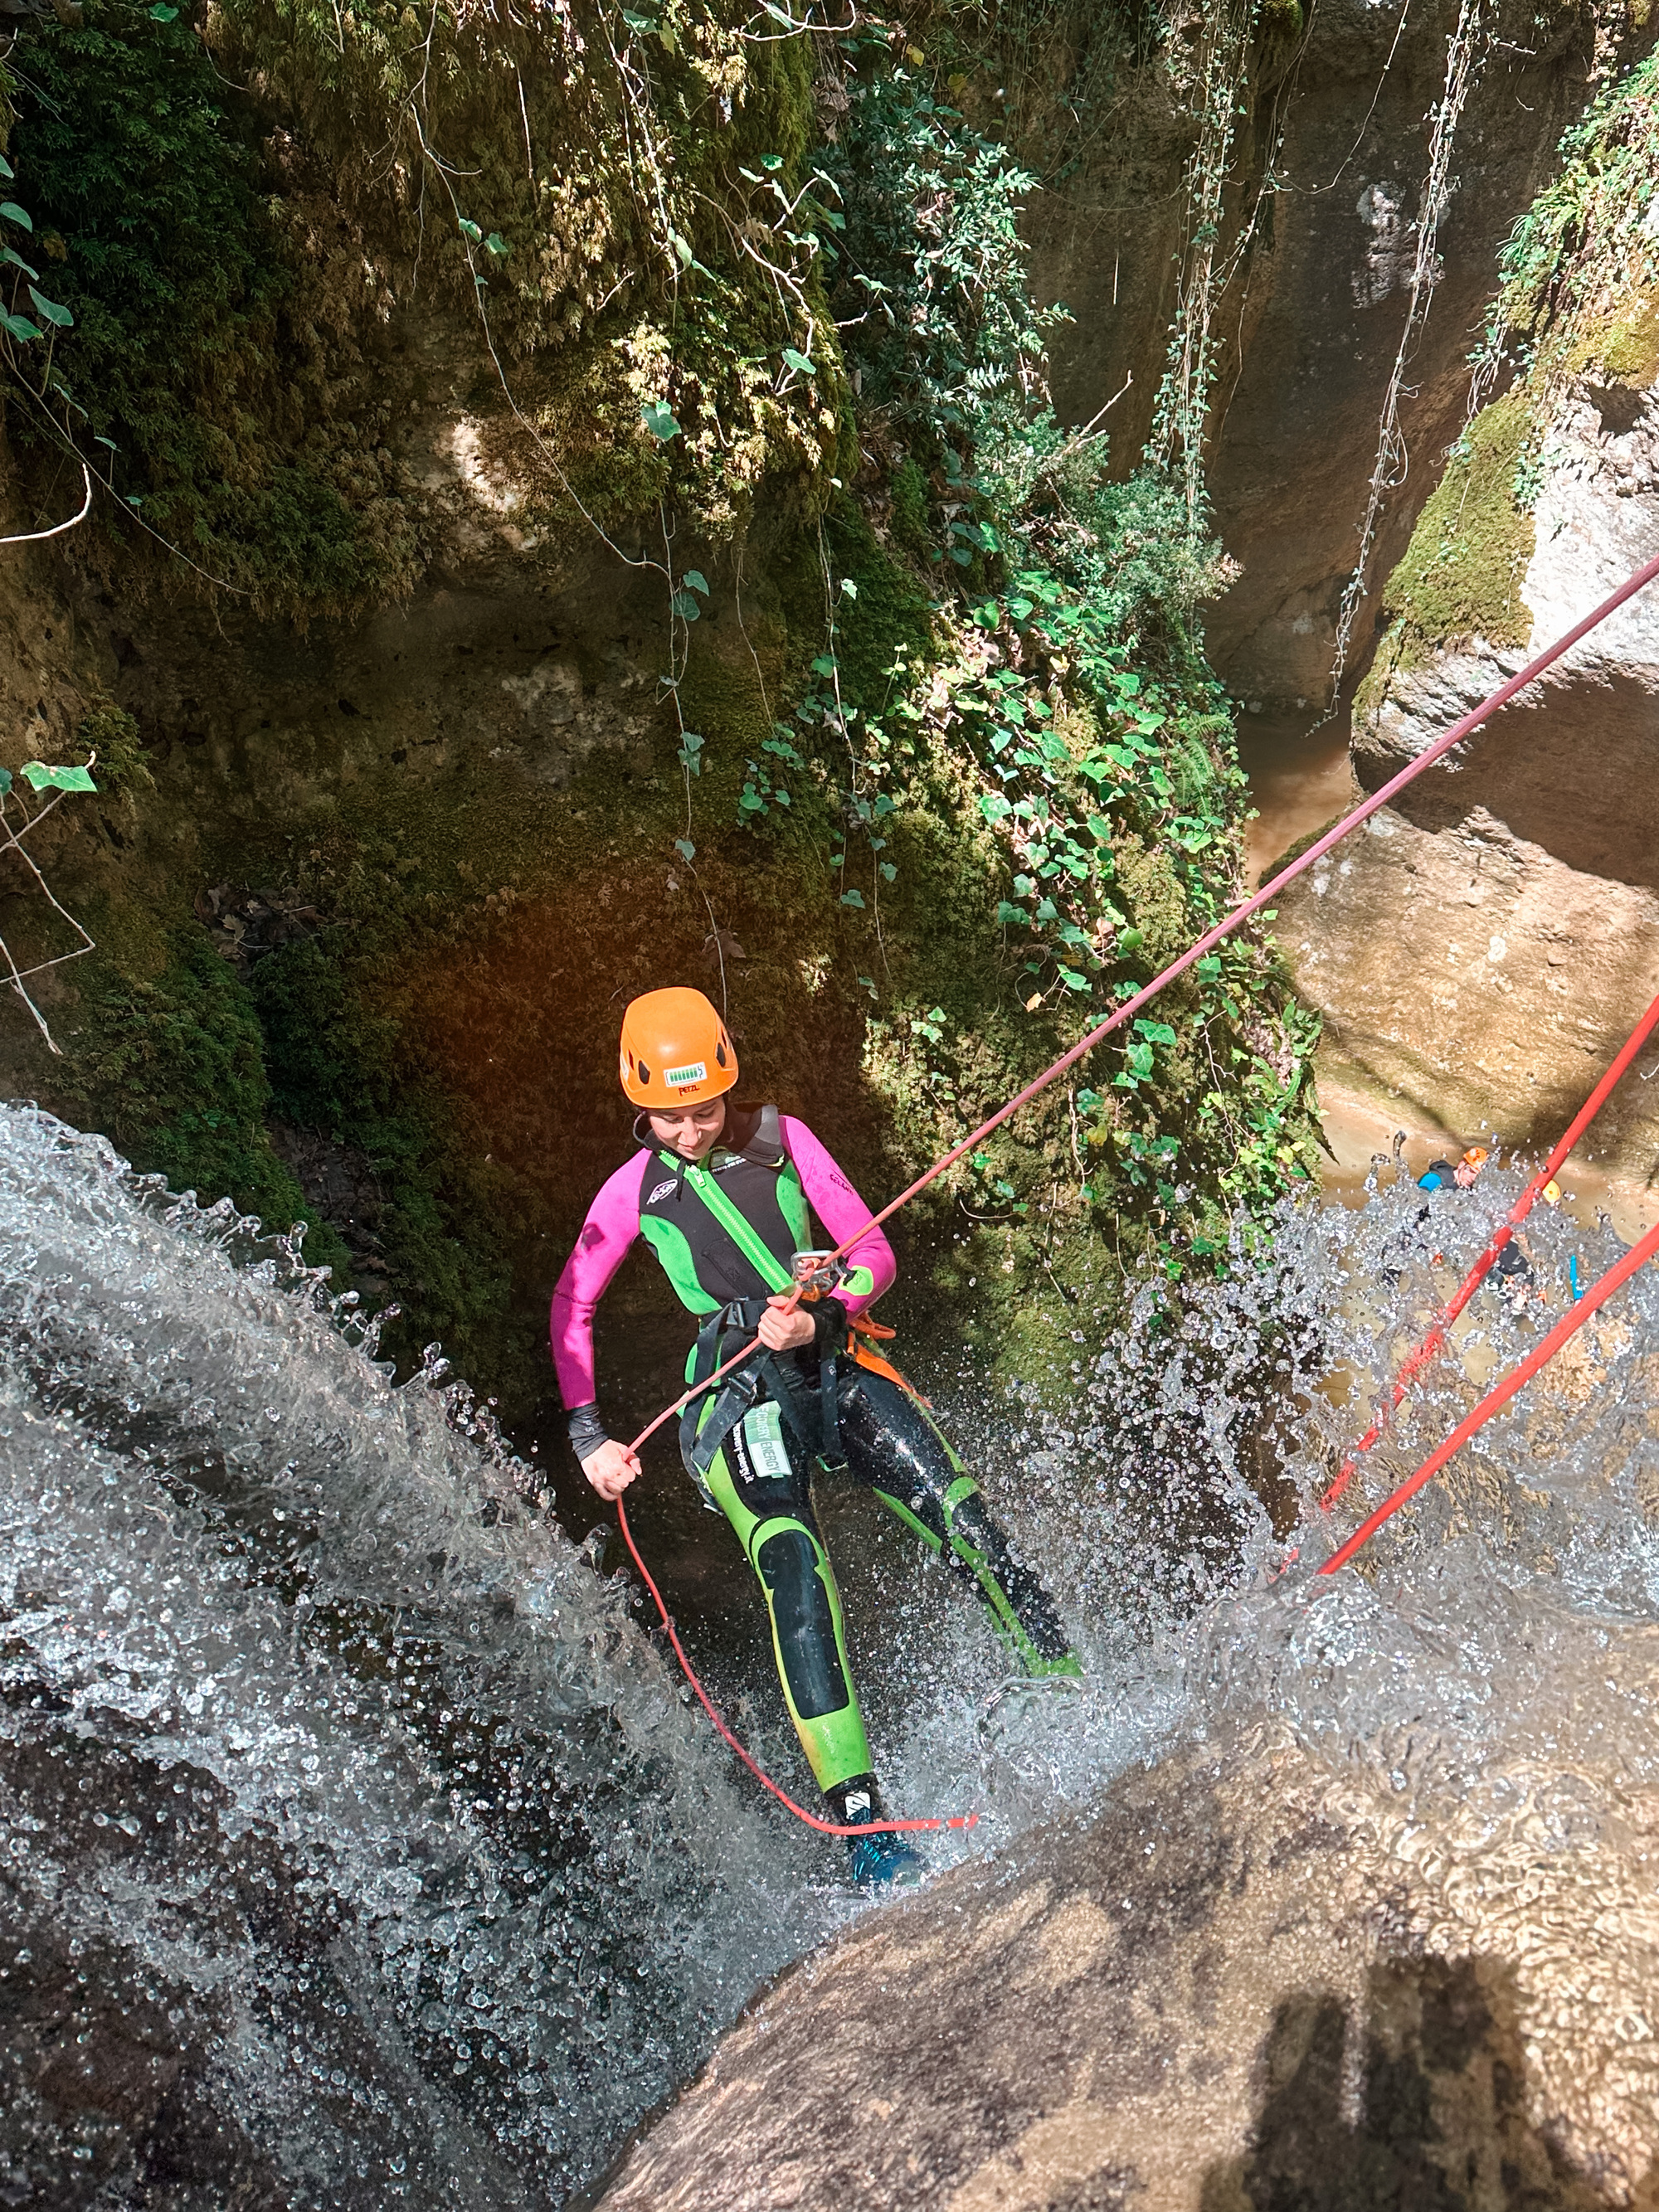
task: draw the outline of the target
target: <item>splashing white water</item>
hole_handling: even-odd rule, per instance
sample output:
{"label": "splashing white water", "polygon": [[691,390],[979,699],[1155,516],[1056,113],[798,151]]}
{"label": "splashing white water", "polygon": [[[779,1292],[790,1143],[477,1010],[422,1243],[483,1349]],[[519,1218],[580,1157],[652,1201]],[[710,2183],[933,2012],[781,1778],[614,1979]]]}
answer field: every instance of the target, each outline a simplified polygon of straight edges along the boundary
{"label": "splashing white water", "polygon": [[[823,1882],[824,1850],[764,1807],[707,1732],[614,1583],[525,1504],[517,1463],[436,1367],[398,1389],[291,1252],[131,1178],[103,1143],[16,1108],[0,1114],[0,1758],[10,1814],[0,1913],[25,1965],[46,1925],[62,1937],[93,2037],[130,2015],[178,2045],[288,2204],[556,2205],[590,2177],[637,2118],[694,2067],[756,1985],[844,1920],[851,1902]],[[1652,1789],[1659,1741],[1649,1689],[1659,1599],[1659,1448],[1647,1420],[1659,1352],[1659,1285],[1650,1273],[1375,1546],[1366,1575],[1311,1576],[1334,1540],[1315,1502],[1443,1290],[1520,1185],[1490,1173],[1474,1194],[1380,1194],[1360,1212],[1286,1208],[1272,1238],[1236,1243],[1231,1279],[1174,1307],[1149,1284],[1125,1330],[1091,1349],[1079,1413],[1068,1425],[963,1399],[956,1426],[1003,1455],[988,1487],[1016,1539],[1060,1595],[1090,1667],[1083,1687],[1011,1686],[977,1611],[862,1498],[826,1501],[878,1759],[902,1810],[982,1812],[980,1829],[933,1844],[934,1863],[1000,1846],[1183,1737],[1303,1743],[1402,1851],[1431,1860],[1453,1919],[1503,1852],[1577,1851],[1599,1893],[1624,1893],[1603,1864],[1616,1792]],[[1369,1462],[1339,1522],[1401,1477],[1553,1316],[1488,1291]],[[121,2203],[120,2143],[17,2091],[4,2142],[14,2202]],[[759,1644],[714,1683],[786,1784],[802,1775]],[[1560,1310],[1571,1249],[1588,1280],[1617,1254],[1612,1234],[1547,1216],[1530,1231],[1540,1285]],[[1635,2059],[1582,2089],[1589,2136],[1607,2099],[1648,2094]],[[1629,1941],[1596,1965],[1609,1991],[1629,1982]]]}
{"label": "splashing white water", "polygon": [[[218,2008],[214,2069],[246,2132],[319,2202],[556,2203],[632,2121],[682,2077],[756,1984],[836,1917],[731,1778],[623,1601],[551,1523],[526,1510],[509,1454],[461,1433],[431,1370],[401,1389],[343,1337],[318,1282],[252,1240],[252,1225],[134,1183],[106,1146],[29,1110],[0,1114],[0,1607],[6,1635],[0,1729],[27,1778],[52,1749],[73,1745],[96,1832],[52,1833],[27,1786],[12,1792],[9,1905],[18,1925],[37,1915]],[[246,1893],[228,1924],[191,1904],[215,1886],[281,1895],[282,1937],[250,1941]],[[179,1850],[174,1786],[202,1832]],[[324,2033],[349,2008],[353,2051]]]}

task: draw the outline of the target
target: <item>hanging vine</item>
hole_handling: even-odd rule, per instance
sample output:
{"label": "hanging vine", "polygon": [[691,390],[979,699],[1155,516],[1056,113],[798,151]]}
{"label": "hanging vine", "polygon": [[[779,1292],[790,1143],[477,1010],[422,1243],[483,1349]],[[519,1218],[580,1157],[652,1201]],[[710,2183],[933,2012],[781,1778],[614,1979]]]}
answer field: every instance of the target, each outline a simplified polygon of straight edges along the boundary
{"label": "hanging vine", "polygon": [[1206,12],[1194,75],[1200,103],[1198,134],[1184,173],[1185,231],[1178,258],[1176,307],[1170,329],[1165,372],[1157,398],[1148,459],[1177,476],[1182,489],[1189,528],[1197,529],[1206,502],[1203,467],[1206,431],[1218,349],[1214,324],[1216,307],[1236,271],[1246,238],[1243,228],[1230,251],[1220,252],[1238,123],[1245,112],[1249,51],[1258,0],[1218,0]]}
{"label": "hanging vine", "polygon": [[1406,381],[1407,368],[1427,319],[1442,270],[1437,240],[1452,190],[1451,163],[1457,130],[1468,97],[1491,50],[1486,0],[1462,0],[1458,21],[1449,42],[1443,94],[1431,118],[1428,169],[1423,185],[1407,314],[1381,410],[1378,437],[1355,566],[1345,586],[1339,609],[1327,720],[1336,713],[1355,623],[1368,591],[1367,576],[1370,557],[1389,496],[1406,482],[1409,457],[1399,422],[1400,405],[1411,391]]}

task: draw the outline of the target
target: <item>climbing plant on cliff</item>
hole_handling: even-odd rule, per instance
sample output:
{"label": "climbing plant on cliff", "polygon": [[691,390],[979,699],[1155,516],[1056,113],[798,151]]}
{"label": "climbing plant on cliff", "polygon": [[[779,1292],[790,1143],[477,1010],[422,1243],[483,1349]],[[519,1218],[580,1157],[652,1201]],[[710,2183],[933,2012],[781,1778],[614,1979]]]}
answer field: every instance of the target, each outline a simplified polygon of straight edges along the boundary
{"label": "climbing plant on cliff", "polygon": [[1659,201],[1659,58],[1650,56],[1605,90],[1559,142],[1560,169],[1515,227],[1499,259],[1500,283],[1475,359],[1469,401],[1472,418],[1508,370],[1525,374],[1538,402],[1592,362],[1626,381],[1646,381],[1659,364],[1659,319],[1653,295],[1659,283],[1659,238],[1656,238],[1656,201]]}
{"label": "climbing plant on cliff", "polygon": [[[1235,882],[1238,775],[1224,698],[1204,660],[1196,605],[1225,578],[1219,550],[1194,527],[1183,478],[1152,469],[1114,483],[1102,433],[1065,434],[1048,403],[1044,341],[1057,315],[1034,311],[1017,216],[1032,179],[939,99],[896,39],[848,41],[849,107],[839,144],[824,162],[845,214],[830,295],[860,395],[866,490],[882,481],[890,541],[930,579],[931,646],[893,659],[878,684],[847,681],[846,659],[873,563],[849,543],[829,583],[830,647],[795,719],[851,768],[838,805],[846,832],[830,864],[872,933],[872,1060],[916,1151],[939,1148],[976,1098],[994,1103],[990,1062],[1024,1074],[1103,999],[1133,992],[1153,959],[1213,915]],[[1210,963],[1170,1020],[1144,1022],[1090,1087],[1050,1103],[1034,1134],[995,1139],[960,1175],[961,1201],[975,1218],[1015,1224],[1016,1243],[1054,1265],[1060,1218],[1109,1217],[1119,1241],[1152,1235],[1171,1273],[1213,1251],[1226,1205],[1267,1203],[1308,1168],[1308,1125],[1300,1097],[1313,1036],[1264,946]],[[994,1030],[965,1035],[945,994],[918,996],[896,971],[881,915],[902,939],[908,824],[965,805],[1000,868],[1001,1007]]]}
{"label": "climbing plant on cliff", "polygon": [[1361,605],[1368,594],[1370,561],[1389,496],[1405,481],[1408,457],[1398,420],[1408,371],[1443,266],[1437,248],[1438,232],[1455,188],[1452,161],[1463,108],[1484,66],[1495,34],[1481,0],[1461,0],[1457,21],[1448,46],[1443,89],[1429,120],[1426,175],[1423,183],[1406,316],[1379,416],[1376,453],[1359,527],[1356,558],[1339,605],[1328,697],[1332,712],[1340,699],[1351,642]]}

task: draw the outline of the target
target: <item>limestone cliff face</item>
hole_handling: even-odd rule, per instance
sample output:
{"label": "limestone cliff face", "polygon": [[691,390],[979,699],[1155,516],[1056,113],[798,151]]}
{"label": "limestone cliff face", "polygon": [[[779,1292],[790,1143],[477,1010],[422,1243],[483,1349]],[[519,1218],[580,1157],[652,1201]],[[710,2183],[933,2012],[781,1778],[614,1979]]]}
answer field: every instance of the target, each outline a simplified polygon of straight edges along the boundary
{"label": "limestone cliff face", "polygon": [[[1305,36],[1267,43],[1253,63],[1233,199],[1243,218],[1270,166],[1276,189],[1261,198],[1249,243],[1214,315],[1219,349],[1207,475],[1218,532],[1243,573],[1212,612],[1208,635],[1214,662],[1239,698],[1293,706],[1328,696],[1339,599],[1355,561],[1382,402],[1407,316],[1431,112],[1441,100],[1456,4],[1443,0],[1425,12],[1344,1],[1310,9]],[[1031,212],[1042,285],[1074,315],[1055,338],[1055,391],[1065,416],[1081,422],[1120,393],[1105,422],[1120,465],[1129,467],[1152,427],[1185,218],[1182,179],[1193,140],[1147,81],[1150,70],[1121,78],[1077,173],[1045,195]],[[1587,100],[1593,35],[1588,18],[1512,5],[1492,20],[1486,67],[1470,94],[1455,141],[1455,190],[1439,232],[1440,275],[1425,326],[1413,349],[1401,427],[1411,468],[1388,508],[1370,565],[1373,580],[1385,577],[1401,556],[1464,413],[1469,337],[1492,294],[1497,249],[1554,167],[1558,138]],[[1362,667],[1370,633],[1355,640],[1350,667]]]}
{"label": "limestone cliff face", "polygon": [[1196,1754],[1119,1788],[1097,1818],[1042,1833],[1015,1863],[964,1870],[878,1918],[797,1971],[726,2039],[704,2075],[623,2164],[603,2212],[768,2212],[944,2206],[956,2212],[1066,2212],[1133,2204],[1151,2212],[1249,2212],[1249,2207],[1519,2203],[1589,2212],[1649,2186],[1659,2136],[1650,2092],[1659,2059],[1646,2012],[1656,1959],[1642,1869],[1654,1841],[1652,1803],[1628,1802],[1629,1827],[1582,1850],[1540,1851],[1482,1790],[1431,1845],[1387,1796],[1332,1782],[1288,1745],[1256,1741],[1237,1760]]}
{"label": "limestone cliff face", "polygon": [[[1326,1015],[1325,1067],[1360,1089],[1403,1100],[1451,1131],[1492,1130],[1510,1143],[1555,1136],[1659,988],[1659,611],[1651,591],[1636,599],[1331,859],[1286,891],[1279,928],[1302,988]],[[1559,636],[1659,548],[1659,415],[1652,392],[1583,376],[1560,398],[1543,449],[1545,477],[1533,514],[1535,544],[1517,578],[1521,641],[1496,647],[1476,635],[1389,672],[1373,690],[1352,746],[1359,781],[1374,790],[1534,653]],[[1659,1097],[1634,1079],[1610,1103],[1589,1145],[1596,1158],[1647,1179],[1659,1140]]]}

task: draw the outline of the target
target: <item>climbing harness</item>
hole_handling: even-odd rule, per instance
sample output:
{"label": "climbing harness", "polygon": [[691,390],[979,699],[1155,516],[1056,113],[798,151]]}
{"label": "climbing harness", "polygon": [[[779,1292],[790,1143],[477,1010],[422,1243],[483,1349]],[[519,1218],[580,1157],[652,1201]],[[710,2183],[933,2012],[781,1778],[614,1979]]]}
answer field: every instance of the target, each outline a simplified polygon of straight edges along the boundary
{"label": "climbing harness", "polygon": [[[1397,1371],[1386,1412],[1362,1436],[1319,1502],[1327,1511],[1341,1498],[1353,1475],[1358,1459],[1376,1443],[1389,1418],[1401,1405],[1412,1380],[1443,1346],[1449,1329],[1530,1212],[1537,1199],[1547,1193],[1572,1150],[1591,1123],[1659,1022],[1659,997],[1656,997],[1578,1113],[1475,1262],[1453,1297],[1443,1305],[1426,1334],[1401,1363]],[[1576,1255],[1571,1262],[1574,1302],[1579,1298]]]}
{"label": "climbing harness", "polygon": [[[1245,901],[917,1178],[828,1256],[840,1260],[1110,1035],[1128,1022],[1166,988],[1455,747],[1659,574],[1659,555],[1654,556],[1586,616],[1458,720],[1443,735]],[[977,1813],[853,1829],[822,1820],[799,1806],[757,1765],[717,1712],[684,1650],[665,1605],[634,1541],[620,1497],[616,1506],[624,1540],[653,1597],[682,1670],[717,1731],[768,1790],[807,1826],[825,1833],[917,1831],[974,1826]],[[1446,1457],[1519,1387],[1659,1245],[1657,1227],[1575,1306],[1504,1388],[1508,1395],[1492,1395],[1441,1451]],[[631,1442],[632,1453],[701,1395],[722,1382],[757,1347],[750,1343],[657,1414]],[[1319,1571],[1331,1573],[1445,1461],[1438,1454]],[[786,1310],[793,1310],[804,1294],[799,1283],[788,1292]]]}
{"label": "climbing harness", "polygon": [[1404,1484],[1401,1485],[1317,1571],[1321,1576],[1330,1576],[1352,1559],[1375,1533],[1455,1455],[1456,1452],[1575,1336],[1604,1303],[1659,1251],[1659,1224],[1656,1224],[1600,1280],[1583,1293],[1530,1354],[1485,1398]]}

